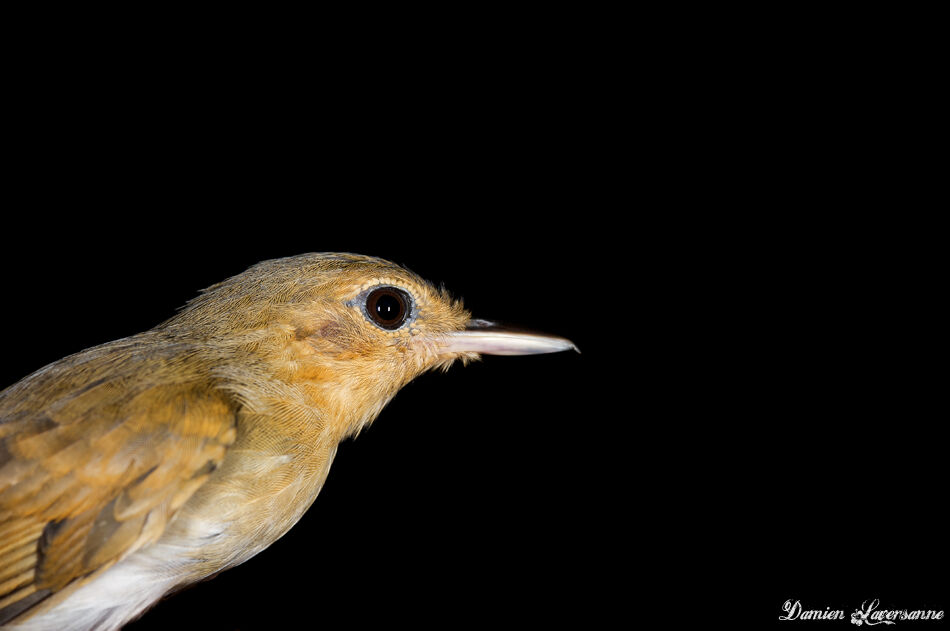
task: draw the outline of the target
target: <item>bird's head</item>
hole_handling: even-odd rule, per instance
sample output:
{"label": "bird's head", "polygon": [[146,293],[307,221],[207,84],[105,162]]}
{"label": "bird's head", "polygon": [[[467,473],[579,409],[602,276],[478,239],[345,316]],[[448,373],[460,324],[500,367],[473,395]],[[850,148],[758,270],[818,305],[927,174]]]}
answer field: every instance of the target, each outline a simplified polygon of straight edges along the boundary
{"label": "bird's head", "polygon": [[319,253],[266,261],[205,291],[164,327],[170,331],[178,330],[253,352],[269,365],[274,375],[305,390],[341,418],[341,435],[356,432],[373,419],[397,391],[418,375],[433,368],[447,368],[457,359],[467,362],[483,354],[522,355],[577,349],[568,339],[506,328],[471,316],[459,300],[402,267],[381,259],[351,254]]}

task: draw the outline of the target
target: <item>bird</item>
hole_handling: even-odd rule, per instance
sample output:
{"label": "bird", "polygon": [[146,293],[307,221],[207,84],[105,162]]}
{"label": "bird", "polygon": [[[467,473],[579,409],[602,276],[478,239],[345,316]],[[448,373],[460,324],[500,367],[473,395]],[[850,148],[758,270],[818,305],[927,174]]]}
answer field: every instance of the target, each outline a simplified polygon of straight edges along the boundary
{"label": "bird", "polygon": [[0,392],[0,627],[19,630],[117,630],[169,594],[249,560],[287,532],[313,504],[324,483],[340,442],[368,427],[400,389],[422,373],[476,360],[482,355],[526,355],[579,349],[567,338],[531,332],[472,317],[460,300],[402,266],[377,257],[346,253],[309,253],[264,261],[204,290],[168,319],[150,330],[80,351],[37,370]]}

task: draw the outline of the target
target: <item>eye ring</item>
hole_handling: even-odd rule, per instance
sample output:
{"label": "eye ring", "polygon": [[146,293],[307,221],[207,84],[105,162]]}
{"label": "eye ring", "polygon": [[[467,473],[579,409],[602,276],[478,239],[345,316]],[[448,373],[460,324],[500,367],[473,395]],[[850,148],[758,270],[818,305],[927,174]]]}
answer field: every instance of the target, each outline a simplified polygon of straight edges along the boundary
{"label": "eye ring", "polygon": [[411,312],[412,302],[411,297],[404,291],[395,287],[386,286],[373,289],[367,294],[364,307],[366,317],[375,325],[386,330],[396,330],[403,326],[409,318]]}

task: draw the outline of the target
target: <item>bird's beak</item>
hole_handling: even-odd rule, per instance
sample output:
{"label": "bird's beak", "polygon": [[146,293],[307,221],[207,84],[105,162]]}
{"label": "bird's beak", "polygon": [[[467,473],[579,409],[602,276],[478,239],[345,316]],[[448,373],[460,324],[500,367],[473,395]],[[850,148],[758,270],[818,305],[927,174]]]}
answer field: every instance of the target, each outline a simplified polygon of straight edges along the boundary
{"label": "bird's beak", "polygon": [[572,349],[580,352],[574,343],[565,338],[513,328],[485,320],[474,319],[469,322],[464,330],[450,333],[442,343],[443,349],[449,352],[463,353],[468,352],[495,355],[525,355],[558,352]]}

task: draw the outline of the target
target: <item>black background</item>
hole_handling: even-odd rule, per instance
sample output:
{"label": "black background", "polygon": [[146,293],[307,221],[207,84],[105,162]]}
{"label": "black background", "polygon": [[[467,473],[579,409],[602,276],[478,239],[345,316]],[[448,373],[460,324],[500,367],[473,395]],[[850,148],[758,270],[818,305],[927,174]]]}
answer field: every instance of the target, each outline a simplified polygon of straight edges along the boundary
{"label": "black background", "polygon": [[405,389],[358,439],[344,443],[315,505],[289,534],[246,564],[164,601],[131,628],[257,629],[315,625],[324,620],[450,626],[461,621],[596,625],[607,618],[677,620],[690,625],[818,626],[777,621],[784,600],[851,613],[866,599],[881,598],[881,607],[947,609],[945,406],[938,406],[945,347],[940,302],[946,258],[933,195],[938,178],[929,153],[943,136],[933,112],[939,104],[927,66],[933,42],[917,20],[891,22],[888,16],[639,16],[632,21],[551,12],[406,33],[359,22],[337,38],[298,32],[266,41],[217,33],[214,45],[189,36],[189,55],[174,55],[168,42],[126,60],[89,41],[83,63],[68,55],[32,56],[45,72],[25,72],[11,128],[4,238],[5,385],[60,356],[154,326],[202,288],[264,259],[310,251],[352,251],[389,258],[462,296],[472,313],[570,337],[583,353],[495,359],[422,377]]}

